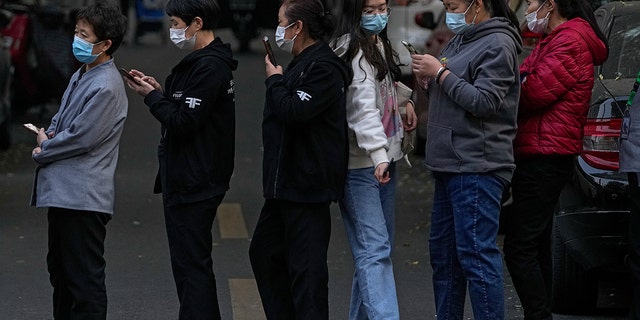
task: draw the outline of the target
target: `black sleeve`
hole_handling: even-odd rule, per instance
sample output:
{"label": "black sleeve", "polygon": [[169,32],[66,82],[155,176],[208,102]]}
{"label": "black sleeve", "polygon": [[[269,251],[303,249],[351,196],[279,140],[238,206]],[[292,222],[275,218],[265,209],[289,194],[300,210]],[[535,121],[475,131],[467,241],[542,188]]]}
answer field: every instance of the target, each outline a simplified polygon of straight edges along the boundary
{"label": "black sleeve", "polygon": [[271,107],[271,112],[278,118],[285,123],[290,124],[303,124],[331,107],[330,102],[335,100],[335,96],[340,94],[344,87],[343,78],[336,68],[327,62],[315,61],[305,68],[304,74],[299,78],[294,80],[295,84],[291,89],[286,88],[282,75],[275,75],[267,79],[266,83],[267,89],[267,99],[271,99],[270,103],[266,103]]}

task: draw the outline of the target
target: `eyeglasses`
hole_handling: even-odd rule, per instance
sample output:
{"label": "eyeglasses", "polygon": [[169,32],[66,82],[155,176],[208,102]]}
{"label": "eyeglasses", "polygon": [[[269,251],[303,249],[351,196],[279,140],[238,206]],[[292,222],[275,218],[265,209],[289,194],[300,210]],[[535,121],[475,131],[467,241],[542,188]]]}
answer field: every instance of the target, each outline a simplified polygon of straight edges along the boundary
{"label": "eyeglasses", "polygon": [[362,9],[362,14],[365,15],[369,15],[390,13],[391,9],[386,5],[383,5],[377,8],[371,7],[364,7],[363,11]]}

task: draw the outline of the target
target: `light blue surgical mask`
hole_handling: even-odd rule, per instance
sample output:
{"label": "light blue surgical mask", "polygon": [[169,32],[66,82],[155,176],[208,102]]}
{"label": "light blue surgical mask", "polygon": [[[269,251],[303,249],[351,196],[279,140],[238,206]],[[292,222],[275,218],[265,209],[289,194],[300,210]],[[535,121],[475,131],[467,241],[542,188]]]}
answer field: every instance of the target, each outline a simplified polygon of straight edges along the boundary
{"label": "light blue surgical mask", "polygon": [[294,22],[285,27],[279,26],[277,26],[275,36],[276,45],[282,50],[287,52],[292,53],[294,42],[297,36],[297,34],[291,39],[285,39],[285,30],[292,26],[297,22]]}
{"label": "light blue surgical mask", "polygon": [[93,63],[103,52],[95,55],[92,54],[93,46],[102,42],[103,41],[93,44],[77,36],[74,36],[74,40],[72,45],[73,53],[75,57],[78,61],[82,63],[89,64]]}
{"label": "light blue surgical mask", "polygon": [[456,34],[460,34],[462,33],[474,25],[475,25],[475,20],[478,15],[474,16],[473,21],[469,24],[467,23],[465,18],[466,14],[472,6],[475,0],[473,0],[465,11],[464,13],[454,13],[446,12],[446,22],[447,26],[450,30]]}
{"label": "light blue surgical mask", "polygon": [[361,23],[361,28],[366,32],[370,34],[374,34],[376,35],[380,33],[386,26],[388,21],[388,13],[379,13],[381,14],[367,15],[362,14]]}

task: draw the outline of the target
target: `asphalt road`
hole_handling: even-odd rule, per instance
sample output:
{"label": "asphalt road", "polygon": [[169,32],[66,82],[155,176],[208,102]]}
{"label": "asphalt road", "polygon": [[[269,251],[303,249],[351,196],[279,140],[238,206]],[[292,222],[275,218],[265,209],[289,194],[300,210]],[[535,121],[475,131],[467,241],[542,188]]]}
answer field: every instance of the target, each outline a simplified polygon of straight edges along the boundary
{"label": "asphalt road", "polygon": [[[106,242],[107,282],[110,320],[131,319],[176,320],[178,304],[170,268],[160,197],[151,193],[157,165],[156,148],[159,137],[159,126],[149,113],[138,95],[128,90],[130,106],[122,140],[116,180],[116,213],[108,225]],[[230,188],[214,225],[214,262],[223,319],[264,319],[248,259],[248,245],[263,201],[261,191],[261,141],[260,126],[264,93],[263,47],[257,39],[252,45],[253,53],[236,54],[240,69],[235,73],[237,106],[236,167]],[[0,320],[11,319],[21,320],[52,319],[51,289],[46,269],[47,233],[46,210],[29,207],[28,203],[35,165],[29,157],[35,138],[17,125],[23,121],[46,127],[57,105],[51,104],[43,108],[43,117],[34,111],[18,119],[14,127],[15,145],[9,150],[0,153]],[[396,216],[397,221],[394,258],[401,315],[403,319],[435,319],[427,246],[431,200],[433,186],[428,172],[420,164],[421,159],[412,155],[413,168],[400,164]],[[352,268],[351,257],[337,206],[332,206],[333,229],[329,255],[330,281],[330,319],[347,319]],[[161,43],[156,34],[149,34],[142,38],[142,46],[125,45],[115,54],[116,64],[122,67],[139,69],[162,80],[185,53]],[[505,271],[506,319],[522,319],[519,302]],[[608,311],[598,316],[557,316],[556,319],[623,319]],[[226,41],[236,41],[226,30],[217,33]],[[285,63],[290,58],[282,52],[276,52],[278,62]],[[472,315],[467,301],[466,318],[471,319]],[[272,29],[265,33],[272,36]]]}

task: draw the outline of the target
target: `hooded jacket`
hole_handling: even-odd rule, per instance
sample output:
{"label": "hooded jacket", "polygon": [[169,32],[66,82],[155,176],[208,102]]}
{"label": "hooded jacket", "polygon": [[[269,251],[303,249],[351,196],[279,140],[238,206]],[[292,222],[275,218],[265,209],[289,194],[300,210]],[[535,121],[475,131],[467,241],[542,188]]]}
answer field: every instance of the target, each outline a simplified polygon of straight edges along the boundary
{"label": "hooded jacket", "polygon": [[442,51],[441,59],[446,58],[446,65],[451,71],[439,84],[432,82],[428,89],[430,103],[428,121],[425,163],[430,170],[435,171],[458,173],[480,173],[493,172],[508,180],[515,169],[512,143],[516,133],[516,120],[518,100],[520,90],[517,54],[522,50],[521,39],[518,32],[506,18],[495,17],[476,25],[465,32],[454,36]]}
{"label": "hooded jacket", "polygon": [[266,92],[262,129],[264,151],[263,168],[263,189],[265,198],[308,203],[318,203],[336,201],[342,198],[347,168],[347,131],[345,104],[345,87],[348,82],[348,72],[345,62],[335,55],[325,42],[318,41],[293,58],[282,74],[275,74],[265,80]]}
{"label": "hooded jacket", "polygon": [[[360,49],[349,62],[353,77],[347,91],[347,114],[349,145],[349,158],[348,169],[355,169],[376,167],[383,162],[389,162],[392,158],[399,161],[403,156],[401,148],[404,131],[400,115],[406,113],[406,107],[398,108],[396,84],[389,71],[383,80],[376,79],[377,71],[364,57],[364,52]],[[345,34],[335,40],[332,44],[334,52],[345,60],[350,41],[350,34]],[[376,47],[384,57],[383,44],[378,36]]]}
{"label": "hooded jacket", "polygon": [[162,192],[166,205],[197,202],[225,193],[228,189],[234,166],[235,140],[235,107],[233,71],[237,69],[237,61],[232,58],[232,53],[229,45],[217,38],[208,45],[185,56],[172,70],[166,80],[164,94],[156,90],[149,93],[144,99],[152,114],[161,124],[161,138],[158,150],[159,166],[154,192]]}
{"label": "hooded jacket", "polygon": [[541,40],[529,56],[525,59],[520,68],[523,79],[522,83],[518,122],[519,130],[514,144],[517,159],[540,155],[570,155],[579,154],[582,150],[583,127],[585,126],[594,79],[594,65],[602,64],[606,60],[608,53],[606,46],[597,36],[587,21],[580,18],[574,18],[562,24]]}

